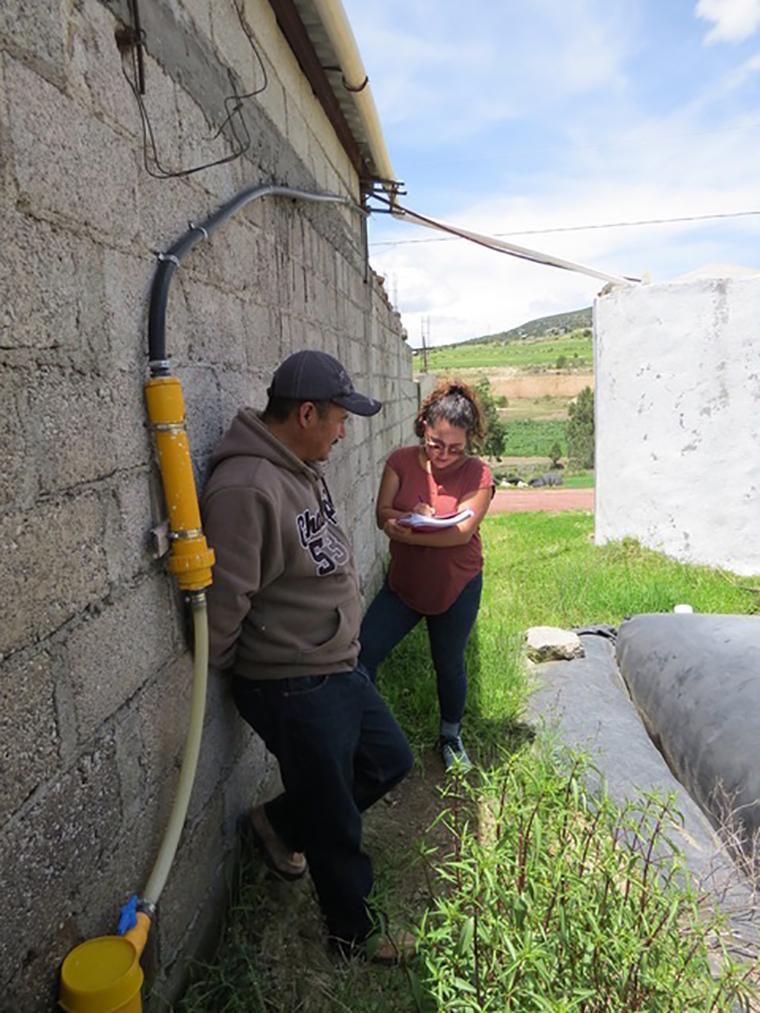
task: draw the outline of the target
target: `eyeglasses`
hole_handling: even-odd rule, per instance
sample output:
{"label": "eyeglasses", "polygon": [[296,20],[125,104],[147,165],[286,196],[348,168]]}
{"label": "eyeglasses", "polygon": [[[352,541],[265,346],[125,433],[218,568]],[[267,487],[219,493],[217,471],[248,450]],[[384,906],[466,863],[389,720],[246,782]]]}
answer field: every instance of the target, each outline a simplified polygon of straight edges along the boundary
{"label": "eyeglasses", "polygon": [[437,440],[431,439],[426,437],[424,442],[427,448],[432,452],[440,454],[447,453],[453,456],[460,456],[465,453],[466,448],[462,445],[456,444],[452,445],[448,445]]}

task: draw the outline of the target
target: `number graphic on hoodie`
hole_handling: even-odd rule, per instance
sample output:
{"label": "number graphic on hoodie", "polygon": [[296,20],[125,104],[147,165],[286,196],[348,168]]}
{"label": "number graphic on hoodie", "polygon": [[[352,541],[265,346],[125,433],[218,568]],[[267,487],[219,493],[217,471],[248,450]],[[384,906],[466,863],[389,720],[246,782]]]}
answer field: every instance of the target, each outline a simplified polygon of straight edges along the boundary
{"label": "number graphic on hoodie", "polygon": [[321,510],[314,514],[308,508],[296,517],[299,540],[303,548],[309,552],[316,565],[316,571],[318,576],[328,575],[336,570],[338,566],[348,563],[348,552],[344,544],[329,527]]}

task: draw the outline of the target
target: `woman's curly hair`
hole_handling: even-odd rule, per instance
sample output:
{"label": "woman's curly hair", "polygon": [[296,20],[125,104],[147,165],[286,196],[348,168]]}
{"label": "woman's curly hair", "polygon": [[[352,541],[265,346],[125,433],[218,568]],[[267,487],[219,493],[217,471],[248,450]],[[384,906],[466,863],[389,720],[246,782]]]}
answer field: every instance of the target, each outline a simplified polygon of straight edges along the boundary
{"label": "woman's curly hair", "polygon": [[447,380],[438,384],[434,390],[425,398],[415,419],[414,430],[418,437],[423,437],[426,424],[431,425],[442,420],[453,426],[464,429],[467,434],[468,443],[481,443],[485,434],[485,419],[476,392],[469,386],[457,380]]}

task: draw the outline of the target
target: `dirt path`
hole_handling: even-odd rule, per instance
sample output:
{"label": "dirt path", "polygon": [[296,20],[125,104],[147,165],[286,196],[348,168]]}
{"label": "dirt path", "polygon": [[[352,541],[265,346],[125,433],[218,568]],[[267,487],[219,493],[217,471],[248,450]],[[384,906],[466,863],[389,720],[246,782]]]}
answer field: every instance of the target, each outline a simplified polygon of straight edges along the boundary
{"label": "dirt path", "polygon": [[501,490],[497,491],[489,511],[490,514],[525,512],[547,512],[573,510],[594,511],[594,490],[590,488],[583,489],[561,489]]}

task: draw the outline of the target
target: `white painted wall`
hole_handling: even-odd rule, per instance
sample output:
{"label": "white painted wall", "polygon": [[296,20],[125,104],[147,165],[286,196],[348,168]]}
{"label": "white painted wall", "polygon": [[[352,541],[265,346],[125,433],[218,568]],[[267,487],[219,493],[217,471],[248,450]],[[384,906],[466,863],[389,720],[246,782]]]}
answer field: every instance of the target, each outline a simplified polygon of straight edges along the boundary
{"label": "white painted wall", "polygon": [[682,560],[724,567],[740,574],[760,574],[760,278],[759,274],[737,279],[715,278],[618,289],[597,299],[594,307],[596,390],[596,540],[598,544],[632,535],[645,545]]}

